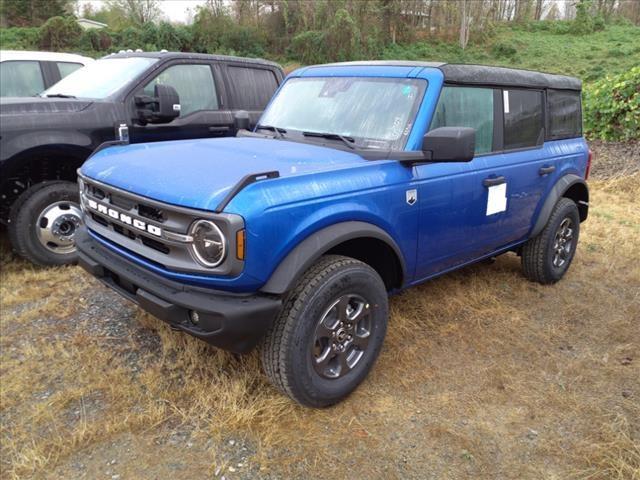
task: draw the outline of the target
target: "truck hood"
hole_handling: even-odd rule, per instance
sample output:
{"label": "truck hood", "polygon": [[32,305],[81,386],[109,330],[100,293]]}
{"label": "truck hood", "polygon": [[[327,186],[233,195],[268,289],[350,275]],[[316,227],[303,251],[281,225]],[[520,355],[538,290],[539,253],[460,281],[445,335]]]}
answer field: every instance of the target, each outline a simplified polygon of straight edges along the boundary
{"label": "truck hood", "polygon": [[36,114],[47,113],[69,113],[78,112],[83,110],[93,103],[91,101],[79,99],[53,98],[31,97],[18,98],[16,97],[5,97],[0,100],[0,115]]}
{"label": "truck hood", "polygon": [[231,189],[246,175],[276,171],[283,177],[353,166],[368,162],[355,153],[319,146],[282,140],[254,138],[222,138],[214,139],[186,140],[116,146],[99,151],[82,166],[81,173],[88,177],[118,188],[166,203],[205,210],[214,210]]}

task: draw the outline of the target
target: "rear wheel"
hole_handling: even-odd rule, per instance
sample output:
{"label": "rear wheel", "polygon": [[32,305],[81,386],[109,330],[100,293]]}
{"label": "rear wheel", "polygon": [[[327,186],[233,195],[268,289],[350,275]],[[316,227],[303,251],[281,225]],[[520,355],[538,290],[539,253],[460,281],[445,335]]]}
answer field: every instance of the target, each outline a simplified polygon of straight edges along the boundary
{"label": "rear wheel", "polygon": [[522,260],[523,272],[528,279],[543,284],[550,284],[559,281],[567,271],[574,257],[579,237],[580,223],[579,211],[574,201],[567,198],[561,198],[556,205],[544,229],[535,237],[526,242],[522,251]]}
{"label": "rear wheel", "polygon": [[9,227],[9,234],[12,245],[18,254],[38,265],[59,265],[73,263],[77,260],[77,256],[75,244],[75,234],[82,221],[77,183],[65,181],[53,181],[39,183],[28,189],[18,197],[11,209]]}
{"label": "rear wheel", "polygon": [[282,311],[265,337],[262,347],[262,360],[264,369],[271,382],[285,394],[305,406],[324,407],[337,403],[351,393],[364,379],[378,356],[386,331],[388,312],[388,300],[384,283],[375,270],[360,261],[346,257],[332,255],[323,257],[307,271],[295,289],[291,291],[285,300]]}

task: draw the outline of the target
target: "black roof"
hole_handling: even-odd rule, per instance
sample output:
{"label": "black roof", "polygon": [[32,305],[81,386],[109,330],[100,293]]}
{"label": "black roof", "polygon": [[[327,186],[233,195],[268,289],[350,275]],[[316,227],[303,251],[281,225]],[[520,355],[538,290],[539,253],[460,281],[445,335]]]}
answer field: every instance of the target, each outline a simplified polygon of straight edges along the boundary
{"label": "black roof", "polygon": [[438,68],[443,72],[446,83],[516,87],[545,88],[573,90],[580,91],[582,84],[578,78],[535,71],[492,66],[461,64],[450,64],[438,62],[389,60],[382,60],[378,61],[362,61],[335,63],[323,65],[332,67],[343,66],[393,66]]}
{"label": "black roof", "polygon": [[451,83],[523,87],[564,89],[581,91],[581,79],[568,76],[544,73],[535,71],[490,66],[455,64],[445,64],[439,67],[444,72],[445,82]]}
{"label": "black roof", "polygon": [[280,64],[263,59],[211,54],[177,52],[148,52],[122,51],[118,53],[113,53],[102,57],[103,59],[116,58],[121,58],[140,57],[147,58],[170,59],[194,59],[214,61],[223,61],[241,63],[248,63],[272,66],[281,69]]}

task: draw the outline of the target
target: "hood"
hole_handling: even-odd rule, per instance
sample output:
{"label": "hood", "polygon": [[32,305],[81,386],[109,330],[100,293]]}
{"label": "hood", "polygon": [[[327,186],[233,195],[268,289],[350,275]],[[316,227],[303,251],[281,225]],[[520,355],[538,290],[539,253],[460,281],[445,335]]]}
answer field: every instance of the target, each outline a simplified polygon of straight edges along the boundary
{"label": "hood", "polygon": [[214,210],[230,190],[246,175],[276,171],[283,177],[353,166],[368,162],[355,153],[319,146],[282,140],[254,138],[221,138],[215,139],[185,140],[109,147],[100,151],[86,162],[81,169],[82,174],[109,185],[166,203],[205,210]]}
{"label": "hood", "polygon": [[5,97],[0,100],[0,114],[5,115],[45,113],[70,113],[82,111],[89,106],[92,102],[87,100],[77,99],[55,98],[29,97]]}

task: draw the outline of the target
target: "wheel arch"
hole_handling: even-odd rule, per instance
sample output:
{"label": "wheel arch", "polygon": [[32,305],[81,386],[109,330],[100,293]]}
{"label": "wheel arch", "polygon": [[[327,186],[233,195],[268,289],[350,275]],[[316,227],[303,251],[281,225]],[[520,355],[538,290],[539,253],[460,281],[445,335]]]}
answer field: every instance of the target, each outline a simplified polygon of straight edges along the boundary
{"label": "wheel arch", "polygon": [[76,171],[91,153],[90,149],[76,145],[52,145],[50,146],[37,146],[24,151],[4,161],[2,167],[2,181],[0,185],[0,198],[2,198],[0,205],[1,216],[5,219],[11,206],[21,193],[32,186],[43,181],[59,180],[76,181]]}
{"label": "wheel arch", "polygon": [[384,230],[375,225],[358,221],[348,221],[335,224],[320,230],[310,235],[289,252],[274,271],[261,289],[263,293],[282,294],[290,290],[302,275],[317,259],[326,254],[337,254],[351,257],[366,263],[379,273],[385,283],[388,291],[401,287],[404,281],[406,271],[405,262],[401,251],[394,239]]}
{"label": "wheel arch", "polygon": [[531,232],[530,237],[534,237],[540,233],[544,228],[552,212],[554,207],[560,198],[569,198],[575,202],[578,208],[581,222],[584,222],[588,218],[589,198],[589,193],[587,184],[583,178],[574,174],[568,174],[561,177],[552,188],[547,197],[541,209],[535,224]]}

